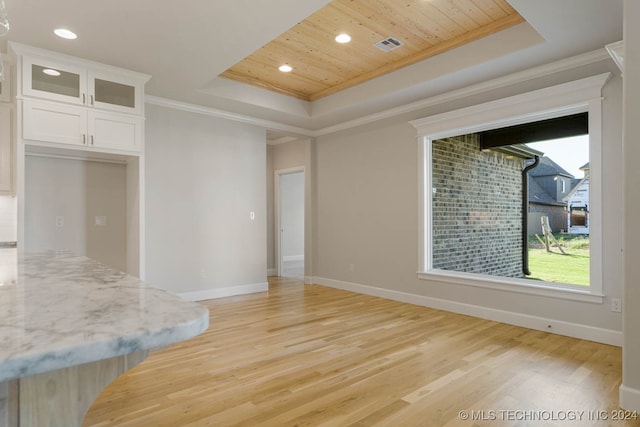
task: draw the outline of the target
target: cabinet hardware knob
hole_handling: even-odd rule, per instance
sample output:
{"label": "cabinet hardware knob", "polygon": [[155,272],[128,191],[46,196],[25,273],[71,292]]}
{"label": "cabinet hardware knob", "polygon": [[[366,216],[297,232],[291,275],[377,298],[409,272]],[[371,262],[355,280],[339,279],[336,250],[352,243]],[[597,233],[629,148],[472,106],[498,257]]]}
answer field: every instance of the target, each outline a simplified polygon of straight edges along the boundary
{"label": "cabinet hardware knob", "polygon": [[94,95],[90,95],[90,103],[92,107],[94,104]]}
{"label": "cabinet hardware knob", "polygon": [[86,145],[86,134],[83,134],[82,137],[82,141],[83,145]]}
{"label": "cabinet hardware knob", "polygon": [[82,100],[83,104],[86,104],[86,95],[84,92],[82,95]]}
{"label": "cabinet hardware knob", "polygon": [[94,135],[91,135],[90,138],[90,144],[93,145],[94,145]]}

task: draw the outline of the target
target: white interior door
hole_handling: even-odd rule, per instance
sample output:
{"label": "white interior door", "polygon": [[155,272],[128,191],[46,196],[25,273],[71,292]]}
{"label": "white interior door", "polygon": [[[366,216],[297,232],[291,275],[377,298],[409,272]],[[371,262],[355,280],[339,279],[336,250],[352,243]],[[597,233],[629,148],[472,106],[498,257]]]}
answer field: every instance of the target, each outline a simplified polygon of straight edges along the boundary
{"label": "white interior door", "polygon": [[278,271],[278,276],[304,278],[304,169],[294,169],[292,170],[276,171],[276,204],[277,208],[276,241],[276,251]]}

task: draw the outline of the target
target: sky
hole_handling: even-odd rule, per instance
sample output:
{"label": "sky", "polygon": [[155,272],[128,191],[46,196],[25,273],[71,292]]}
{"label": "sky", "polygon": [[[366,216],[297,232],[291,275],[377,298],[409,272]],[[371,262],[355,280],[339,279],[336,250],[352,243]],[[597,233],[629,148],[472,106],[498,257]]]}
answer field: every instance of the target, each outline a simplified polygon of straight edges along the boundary
{"label": "sky", "polygon": [[577,178],[582,178],[585,174],[578,169],[589,161],[589,139],[587,134],[582,136],[572,137],[559,139],[525,144],[528,146],[542,152],[548,157]]}

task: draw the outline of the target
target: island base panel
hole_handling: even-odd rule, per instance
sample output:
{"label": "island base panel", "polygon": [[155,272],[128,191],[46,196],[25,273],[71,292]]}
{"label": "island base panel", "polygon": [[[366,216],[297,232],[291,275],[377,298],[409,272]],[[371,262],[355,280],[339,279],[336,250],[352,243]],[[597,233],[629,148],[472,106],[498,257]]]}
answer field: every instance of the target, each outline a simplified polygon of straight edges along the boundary
{"label": "island base panel", "polygon": [[18,425],[18,380],[9,380],[11,381],[0,382],[0,427],[14,427]]}
{"label": "island base panel", "polygon": [[122,374],[144,360],[149,352],[141,351],[135,353],[20,378],[16,380],[0,383],[0,427],[80,427],[84,417],[91,405],[105,387]]}

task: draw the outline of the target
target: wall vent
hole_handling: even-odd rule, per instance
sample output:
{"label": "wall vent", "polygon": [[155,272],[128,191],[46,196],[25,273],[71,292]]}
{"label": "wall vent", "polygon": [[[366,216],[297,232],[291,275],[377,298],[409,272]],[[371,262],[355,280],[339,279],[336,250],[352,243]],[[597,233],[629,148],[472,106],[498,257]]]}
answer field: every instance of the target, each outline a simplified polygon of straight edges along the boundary
{"label": "wall vent", "polygon": [[379,49],[385,52],[388,52],[402,46],[403,44],[399,39],[392,37],[388,37],[376,43],[375,46]]}

